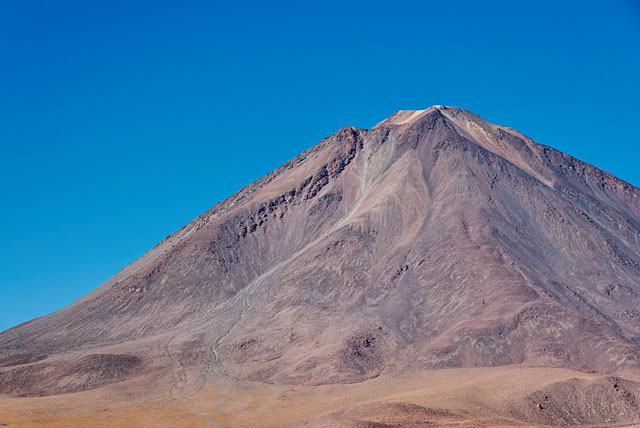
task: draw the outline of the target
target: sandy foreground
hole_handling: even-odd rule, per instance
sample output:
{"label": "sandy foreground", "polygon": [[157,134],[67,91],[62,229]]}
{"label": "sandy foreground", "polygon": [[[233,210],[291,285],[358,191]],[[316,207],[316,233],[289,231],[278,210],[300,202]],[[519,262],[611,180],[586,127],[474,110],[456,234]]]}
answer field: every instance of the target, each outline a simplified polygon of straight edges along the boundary
{"label": "sandy foreground", "polygon": [[[0,401],[0,426],[19,427],[281,427],[306,426],[310,427],[357,426],[365,427],[406,426],[538,426],[521,422],[524,418],[536,418],[534,411],[544,412],[529,395],[555,382],[577,379],[589,382],[599,379],[600,375],[562,369],[509,367],[417,371],[396,376],[392,373],[384,373],[378,378],[356,384],[313,386],[288,386],[236,381],[220,378],[215,382],[209,381],[201,390],[188,386],[181,390],[171,387],[172,380],[145,376],[94,390],[48,397],[28,398],[3,397]],[[631,421],[627,423],[605,423],[591,426],[640,427]]]}

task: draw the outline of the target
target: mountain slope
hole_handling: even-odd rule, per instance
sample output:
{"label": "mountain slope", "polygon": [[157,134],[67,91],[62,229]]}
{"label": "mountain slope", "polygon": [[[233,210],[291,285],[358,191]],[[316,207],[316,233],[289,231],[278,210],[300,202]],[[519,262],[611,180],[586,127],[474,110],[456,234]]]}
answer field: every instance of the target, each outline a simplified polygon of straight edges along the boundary
{"label": "mountain slope", "polygon": [[[166,239],[93,292],[64,309],[0,333],[0,385],[0,394],[43,395],[87,389],[150,372],[168,373],[175,378],[173,394],[231,378],[279,384],[322,384],[359,382],[389,372],[431,368],[520,365],[569,368],[606,374],[638,370],[640,362],[640,190],[603,171],[534,141],[509,128],[492,124],[460,108],[437,106],[418,111],[399,111],[370,130],[346,127],[273,172],[220,203]],[[200,368],[198,378],[189,377],[187,368]]]}

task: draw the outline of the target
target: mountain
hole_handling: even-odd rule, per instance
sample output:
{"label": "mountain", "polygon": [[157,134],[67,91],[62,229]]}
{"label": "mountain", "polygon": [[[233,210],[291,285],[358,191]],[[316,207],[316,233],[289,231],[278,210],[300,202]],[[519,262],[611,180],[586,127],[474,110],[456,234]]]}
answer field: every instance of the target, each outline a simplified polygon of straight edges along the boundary
{"label": "mountain", "polygon": [[[139,379],[165,379],[166,394],[176,405],[213,387],[219,396],[252,384],[254,388],[302,388],[308,391],[360,385],[415,373],[456,373],[465,368],[476,374],[490,369],[571,371],[601,376],[563,378],[527,392],[526,398],[573,395],[587,400],[569,416],[541,402],[532,413],[513,404],[501,417],[540,423],[591,423],[619,420],[640,414],[640,256],[640,190],[602,170],[537,142],[510,128],[489,123],[469,112],[455,107],[433,106],[426,110],[401,110],[369,130],[345,127],[287,163],[218,204],[155,246],[97,289],[62,310],[0,333],[0,391],[12,404],[30,398],[114,388]],[[375,407],[377,413],[414,415],[412,421],[436,410],[389,403]],[[583,397],[598,388],[606,389],[604,409]],[[313,419],[320,426],[342,426],[334,414],[329,421]],[[368,415],[373,410],[348,408],[344,414]],[[231,402],[218,400],[214,414],[223,413]],[[586,407],[597,410],[581,418]],[[405,426],[396,421],[383,426]]]}

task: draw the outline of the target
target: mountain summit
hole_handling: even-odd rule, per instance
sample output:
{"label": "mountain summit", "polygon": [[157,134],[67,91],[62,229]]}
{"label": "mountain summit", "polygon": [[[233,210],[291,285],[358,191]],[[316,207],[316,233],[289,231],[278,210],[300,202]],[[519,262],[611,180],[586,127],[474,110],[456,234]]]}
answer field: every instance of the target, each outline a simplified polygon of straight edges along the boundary
{"label": "mountain summit", "polygon": [[227,382],[257,382],[267,385],[296,385],[355,384],[387,374],[398,375],[418,370],[506,366],[562,368],[611,375],[638,373],[640,352],[640,190],[610,174],[535,141],[510,128],[489,123],[472,113],[455,107],[434,106],[424,110],[400,110],[369,130],[345,127],[287,163],[218,204],[170,236],[91,293],[60,311],[0,333],[0,393],[22,396],[41,396],[93,389],[120,381],[158,374],[167,377],[173,398]]}

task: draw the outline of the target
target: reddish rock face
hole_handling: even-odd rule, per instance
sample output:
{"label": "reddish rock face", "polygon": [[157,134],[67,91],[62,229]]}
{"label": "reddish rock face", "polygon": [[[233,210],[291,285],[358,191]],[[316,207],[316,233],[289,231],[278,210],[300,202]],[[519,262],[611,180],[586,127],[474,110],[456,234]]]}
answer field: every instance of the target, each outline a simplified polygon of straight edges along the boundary
{"label": "reddish rock face", "polygon": [[[486,122],[466,110],[436,106],[422,111],[400,111],[370,130],[345,127],[294,159],[220,203],[166,239],[93,292],[58,312],[0,333],[0,377],[5,391],[32,396],[94,387],[153,369],[170,371],[180,367],[201,367],[201,384],[220,373],[244,379],[293,384],[351,383],[377,376],[384,369],[490,366],[512,364],[563,367],[609,373],[640,367],[640,190],[597,168],[535,142],[515,130]],[[83,382],[70,381],[71,368],[84,375]],[[100,361],[108,361],[108,370],[98,369]]]}

